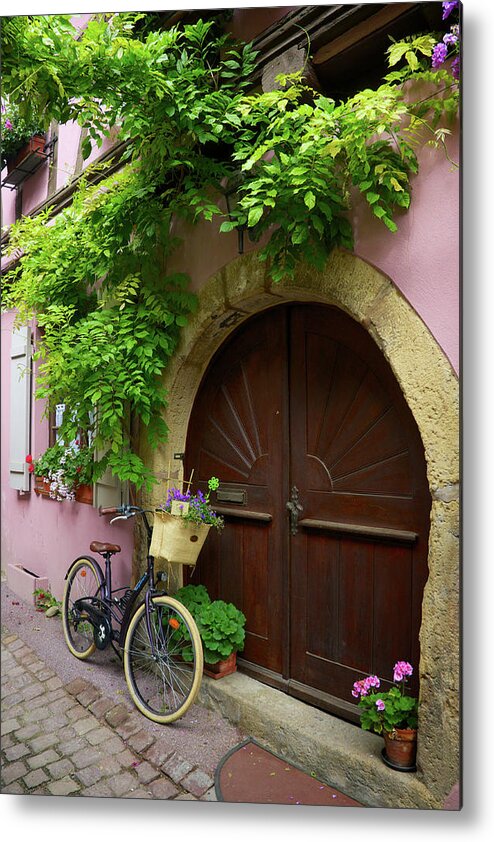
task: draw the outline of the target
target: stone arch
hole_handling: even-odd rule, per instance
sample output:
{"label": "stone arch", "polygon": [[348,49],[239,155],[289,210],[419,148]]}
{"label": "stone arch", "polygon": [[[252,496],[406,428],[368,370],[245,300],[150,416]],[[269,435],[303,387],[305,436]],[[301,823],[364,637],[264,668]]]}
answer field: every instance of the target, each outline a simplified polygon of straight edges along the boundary
{"label": "stone arch", "polygon": [[439,806],[459,777],[459,698],[460,692],[459,651],[459,398],[458,381],[448,360],[422,320],[389,278],[367,262],[348,252],[335,249],[321,273],[309,267],[300,267],[295,279],[275,285],[269,280],[265,265],[252,253],[239,257],[211,277],[198,292],[199,309],[183,332],[179,347],[165,374],[164,385],[168,393],[167,423],[169,428],[169,445],[146,455],[147,464],[159,476],[166,476],[168,465],[179,466],[172,458],[176,452],[184,451],[189,419],[197,391],[210,360],[232,330],[251,315],[284,302],[319,302],[339,307],[366,328],[388,361],[415,418],[424,446],[432,502],[428,560],[429,572],[422,605],[418,771],[419,777]]}

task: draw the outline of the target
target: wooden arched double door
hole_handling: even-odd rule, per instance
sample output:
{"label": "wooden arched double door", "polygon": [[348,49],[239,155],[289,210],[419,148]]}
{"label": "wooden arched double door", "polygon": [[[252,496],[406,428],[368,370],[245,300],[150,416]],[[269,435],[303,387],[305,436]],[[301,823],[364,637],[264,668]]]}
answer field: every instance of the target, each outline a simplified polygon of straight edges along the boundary
{"label": "wooden arched double door", "polygon": [[407,660],[418,668],[422,594],[426,579],[430,501],[423,448],[416,424],[385,358],[365,330],[342,311],[321,305],[292,305],[273,308],[247,321],[226,341],[209,366],[195,400],[188,431],[185,467],[203,489],[214,474],[221,482],[218,492],[211,495],[212,504],[225,515],[226,527],[219,535],[211,530],[190,582],[206,584],[211,596],[233,602],[247,615],[246,645],[239,666],[262,681],[353,721],[357,713],[351,693],[354,680],[372,672],[391,682],[394,661]]}

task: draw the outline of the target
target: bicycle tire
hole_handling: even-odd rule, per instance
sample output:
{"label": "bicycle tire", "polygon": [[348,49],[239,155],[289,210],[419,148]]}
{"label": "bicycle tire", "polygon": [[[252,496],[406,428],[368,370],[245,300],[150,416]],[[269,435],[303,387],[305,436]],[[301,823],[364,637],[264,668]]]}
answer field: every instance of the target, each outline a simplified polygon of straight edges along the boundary
{"label": "bicycle tire", "polygon": [[75,625],[70,615],[71,605],[77,599],[96,595],[101,589],[104,579],[101,569],[95,559],[83,556],[76,559],[70,567],[67,573],[62,604],[62,618],[63,630],[66,643],[72,654],[80,660],[87,660],[96,649],[93,636],[93,626],[87,621]]}
{"label": "bicycle tire", "polygon": [[[142,604],[131,619],[124,643],[124,671],[130,695],[137,708],[149,719],[160,724],[168,724],[183,716],[196,699],[202,681],[203,651],[202,644],[197,626],[190,612],[175,598],[163,595],[152,597],[152,629],[154,633],[155,656],[153,656],[146,620],[146,605]],[[192,653],[192,661],[187,660]]]}

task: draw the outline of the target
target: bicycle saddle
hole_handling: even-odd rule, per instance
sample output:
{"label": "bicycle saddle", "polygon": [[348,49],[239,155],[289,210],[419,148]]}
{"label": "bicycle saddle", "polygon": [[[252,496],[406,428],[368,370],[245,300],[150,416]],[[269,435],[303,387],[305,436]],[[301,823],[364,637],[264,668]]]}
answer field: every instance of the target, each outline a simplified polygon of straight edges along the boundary
{"label": "bicycle saddle", "polygon": [[120,552],[122,548],[118,545],[109,543],[102,543],[97,541],[93,541],[90,545],[90,550],[99,554],[111,553],[111,554]]}

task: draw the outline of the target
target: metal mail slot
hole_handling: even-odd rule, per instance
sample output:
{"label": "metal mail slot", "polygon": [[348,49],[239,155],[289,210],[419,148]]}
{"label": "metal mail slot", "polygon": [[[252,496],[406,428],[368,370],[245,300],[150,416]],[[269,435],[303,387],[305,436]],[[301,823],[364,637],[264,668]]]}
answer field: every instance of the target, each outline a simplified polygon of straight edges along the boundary
{"label": "metal mail slot", "polygon": [[238,504],[245,505],[247,497],[246,491],[242,490],[224,490],[222,491],[218,490],[216,495],[218,503],[219,502],[233,503]]}

